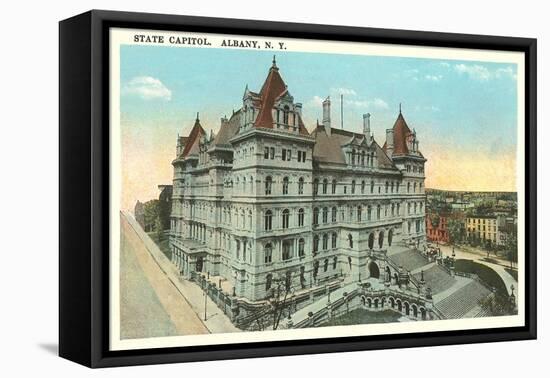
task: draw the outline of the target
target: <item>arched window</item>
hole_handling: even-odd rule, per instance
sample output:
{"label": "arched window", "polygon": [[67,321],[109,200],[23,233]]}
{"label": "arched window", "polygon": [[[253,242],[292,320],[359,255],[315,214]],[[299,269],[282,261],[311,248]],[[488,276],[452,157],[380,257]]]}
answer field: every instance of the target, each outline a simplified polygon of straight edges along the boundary
{"label": "arched window", "polygon": [[332,207],[331,214],[331,220],[334,224],[337,220],[337,209],[336,207]]}
{"label": "arched window", "polygon": [[327,194],[328,182],[328,180],[326,179],[323,180],[322,189],[322,194]]}
{"label": "arched window", "polygon": [[290,124],[289,123],[289,107],[287,106],[284,107],[283,119],[283,123],[286,125]]}
{"label": "arched window", "polygon": [[337,256],[334,256],[333,259],[333,269],[334,271],[337,267],[337,260],[338,262]]}
{"label": "arched window", "polygon": [[371,181],[370,186],[370,192],[371,194],[374,193],[374,185],[375,187],[374,181]]}
{"label": "arched window", "polygon": [[361,222],[362,218],[362,207],[359,205],[357,208],[357,221],[360,222]]}
{"label": "arched window", "polygon": [[388,246],[391,246],[393,238],[393,229],[390,229],[388,233]]}
{"label": "arched window", "polygon": [[407,193],[411,192],[410,191],[410,182],[408,182],[407,185]]}
{"label": "arched window", "polygon": [[417,185],[416,181],[413,185],[413,191],[415,194],[417,189]]}
{"label": "arched window", "polygon": [[238,240],[236,240],[236,259],[239,260],[240,258],[240,241]]}
{"label": "arched window", "polygon": [[349,248],[353,248],[353,238],[351,234],[348,234],[348,236]]}
{"label": "arched window", "polygon": [[325,273],[328,269],[329,260],[327,259],[325,259],[324,262],[324,271]]}
{"label": "arched window", "polygon": [[271,195],[272,191],[272,180],[271,176],[267,176],[265,180],[265,195]]}
{"label": "arched window", "polygon": [[384,237],[384,231],[380,231],[379,236],[379,241],[378,239],[379,244],[379,248],[382,248],[383,247]]}
{"label": "arched window", "polygon": [[354,165],[355,165],[355,156],[356,154],[355,149],[353,149],[351,155],[351,164]]}
{"label": "arched window", "polygon": [[332,233],[331,240],[331,245],[332,249],[336,249],[337,247],[337,235],[336,233]]}
{"label": "arched window", "polygon": [[283,240],[282,251],[282,259],[285,260],[291,259],[293,257],[292,255],[291,242],[286,240],[284,242]]}
{"label": "arched window", "polygon": [[377,205],[377,219],[379,220],[381,217],[381,206],[379,205]]}
{"label": "arched window", "polygon": [[392,203],[391,206],[391,215],[392,217],[395,216],[395,204]]}
{"label": "arched window", "polygon": [[361,165],[364,166],[365,164],[365,151],[362,151],[361,154]]}
{"label": "arched window", "polygon": [[282,189],[283,195],[287,195],[288,194],[289,184],[289,179],[288,177],[284,177],[283,180],[283,184]]}
{"label": "arched window", "polygon": [[327,250],[328,248],[328,234],[324,233],[326,234],[323,234],[323,250]]}
{"label": "arched window", "polygon": [[298,253],[299,257],[301,257],[305,256],[305,242],[303,238],[300,238],[298,244]]}
{"label": "arched window", "polygon": [[351,194],[355,194],[355,188],[356,184],[355,180],[353,180],[351,186]]}
{"label": "arched window", "polygon": [[272,283],[272,274],[268,274],[266,277],[266,281],[265,290],[267,291],[271,289]]}
{"label": "arched window", "polygon": [[416,214],[417,212],[417,204],[418,203],[414,202],[414,212],[412,213]]}
{"label": "arched window", "polygon": [[365,192],[365,190],[366,184],[364,180],[361,183],[361,194],[364,194]]}
{"label": "arched window", "polygon": [[289,209],[284,209],[282,213],[282,225],[283,229],[285,229],[289,228],[289,216],[290,214]]}
{"label": "arched window", "polygon": [[304,179],[301,177],[300,176],[298,183],[298,194],[303,194],[304,183]]}
{"label": "arched window", "polygon": [[264,229],[269,232],[272,228],[272,212],[271,210],[267,210],[265,213],[264,225]]}
{"label": "arched window", "polygon": [[272,262],[272,247],[271,243],[269,243],[265,245],[264,250],[264,262],[267,264]]}
{"label": "arched window", "polygon": [[326,207],[324,207],[322,213],[322,219],[323,223],[328,223],[328,208]]}
{"label": "arched window", "polygon": [[371,249],[372,250],[374,246],[374,240],[375,238],[374,233],[371,232],[369,235],[368,241],[368,245],[369,249]]}
{"label": "arched window", "polygon": [[314,235],[313,240],[313,253],[317,253],[318,252],[319,244],[319,237],[318,235]]}
{"label": "arched window", "polygon": [[385,183],[385,193],[388,193],[389,189],[389,183],[387,180]]}
{"label": "arched window", "polygon": [[336,187],[337,183],[335,179],[333,179],[332,182],[332,194],[336,194]]}
{"label": "arched window", "polygon": [[392,194],[394,191],[394,183],[392,180],[391,185],[391,189],[390,190]]}
{"label": "arched window", "polygon": [[243,229],[246,227],[245,224],[245,211],[243,210],[241,210],[241,225]]}
{"label": "arched window", "polygon": [[368,205],[367,210],[367,220],[370,221],[371,221],[372,217],[372,209],[371,205]]}
{"label": "arched window", "polygon": [[298,226],[301,227],[304,225],[304,209],[302,208],[301,207],[298,211]]}
{"label": "arched window", "polygon": [[313,225],[318,225],[319,223],[319,210],[318,208],[314,208],[313,211]]}
{"label": "arched window", "polygon": [[316,178],[313,182],[313,194],[316,195],[318,194],[319,180],[317,179]]}

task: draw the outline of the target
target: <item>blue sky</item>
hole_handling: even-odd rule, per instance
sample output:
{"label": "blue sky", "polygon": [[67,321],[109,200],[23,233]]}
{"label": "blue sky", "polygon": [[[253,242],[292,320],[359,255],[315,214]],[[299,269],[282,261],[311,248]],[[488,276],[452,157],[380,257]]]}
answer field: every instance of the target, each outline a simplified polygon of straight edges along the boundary
{"label": "blue sky", "polygon": [[[447,150],[457,155],[476,153],[488,158],[496,155],[513,154],[515,150],[517,113],[516,66],[511,64],[465,61],[291,52],[278,52],[276,58],[280,72],[296,102],[303,102],[303,116],[307,127],[311,130],[317,119],[321,118],[321,100],[331,95],[333,125],[340,125],[339,102],[340,94],[344,94],[344,128],[360,132],[363,113],[370,112],[372,128],[378,142],[383,145],[386,129],[393,125],[401,102],[404,115],[410,127],[416,129],[424,155],[429,159],[432,151],[437,154]],[[258,92],[271,65],[272,53],[267,51],[219,49],[181,48],[158,46],[121,46],[121,106],[123,135],[152,138],[151,143],[168,143],[172,151],[177,133],[186,134],[192,125],[196,112],[200,112],[203,126],[217,130],[221,117],[240,107],[245,85]]]}

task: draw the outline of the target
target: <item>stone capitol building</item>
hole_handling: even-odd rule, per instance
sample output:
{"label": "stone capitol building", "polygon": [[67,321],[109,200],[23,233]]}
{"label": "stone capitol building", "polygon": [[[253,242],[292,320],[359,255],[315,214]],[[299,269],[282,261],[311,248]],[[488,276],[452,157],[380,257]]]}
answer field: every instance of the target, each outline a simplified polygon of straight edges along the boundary
{"label": "stone capitol building", "polygon": [[172,163],[174,168],[170,239],[173,262],[185,278],[192,279],[199,274],[212,278],[232,296],[251,302],[264,300],[276,284],[280,283],[293,292],[303,292],[320,287],[331,281],[360,282],[373,279],[398,283],[401,264],[411,249],[425,246],[425,216],[424,159],[414,129],[409,128],[400,109],[393,127],[387,130],[382,146],[373,137],[370,127],[370,114],[363,114],[362,134],[331,125],[331,102],[329,97],[323,103],[323,118],[310,133],[302,121],[302,104],[295,101],[283,79],[274,59],[267,76],[259,92],[253,92],[246,86],[241,107],[228,118],[222,118],[218,134],[204,132],[198,116],[189,135],[177,139],[177,156]]}

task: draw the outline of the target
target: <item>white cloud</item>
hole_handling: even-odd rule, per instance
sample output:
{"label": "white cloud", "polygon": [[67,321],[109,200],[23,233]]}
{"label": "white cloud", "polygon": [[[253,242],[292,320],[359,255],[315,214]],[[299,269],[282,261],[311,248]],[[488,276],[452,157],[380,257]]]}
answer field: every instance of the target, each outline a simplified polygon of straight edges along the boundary
{"label": "white cloud", "polygon": [[387,102],[380,98],[376,98],[369,100],[370,99],[360,100],[344,100],[345,104],[355,107],[360,108],[364,108],[385,109],[389,109],[389,106]]}
{"label": "white cloud", "polygon": [[506,77],[510,78],[514,80],[518,77],[511,67],[501,68],[494,70],[493,71],[484,66],[477,64],[468,65],[464,64],[456,64],[454,67],[455,71],[461,74],[466,74],[472,79],[480,81],[487,81],[493,79],[498,79]]}
{"label": "white cloud", "polygon": [[[344,105],[349,106],[356,108],[368,109],[367,108],[380,110],[389,109],[389,106],[387,102],[380,98],[366,99],[361,99],[355,98],[351,99],[344,97]],[[321,109],[323,101],[327,98],[316,95],[308,101],[306,102],[305,106],[310,107],[316,109]],[[340,99],[339,97],[334,100],[331,96],[331,100],[333,107],[340,104]]]}
{"label": "white cloud", "polygon": [[440,65],[444,67],[449,68],[450,66],[451,65],[447,62],[440,62]]}
{"label": "white cloud", "polygon": [[487,81],[491,78],[491,74],[489,70],[485,67],[477,64],[471,65],[461,64],[454,65],[455,72],[456,70],[460,74],[466,74],[472,79],[483,81]]}
{"label": "white cloud", "polygon": [[356,96],[357,94],[355,90],[350,88],[347,88],[341,87],[339,88],[331,88],[331,90],[330,90],[332,94],[348,96]]}
{"label": "white cloud", "polygon": [[306,106],[314,107],[317,108],[317,107],[321,108],[322,104],[325,99],[326,98],[321,97],[316,95],[306,103]]}
{"label": "white cloud", "polygon": [[443,77],[443,75],[433,75],[427,74],[426,76],[425,74],[425,79],[429,81],[436,82],[440,82]]}
{"label": "white cloud", "polygon": [[160,99],[170,101],[172,93],[160,80],[149,76],[139,76],[131,79],[122,89],[122,93],[126,95],[135,95],[145,100],[156,99]]}
{"label": "white cloud", "polygon": [[511,67],[508,67],[504,68],[500,68],[496,70],[495,75],[498,78],[504,77],[508,77],[514,80],[518,79],[517,78],[517,75]]}

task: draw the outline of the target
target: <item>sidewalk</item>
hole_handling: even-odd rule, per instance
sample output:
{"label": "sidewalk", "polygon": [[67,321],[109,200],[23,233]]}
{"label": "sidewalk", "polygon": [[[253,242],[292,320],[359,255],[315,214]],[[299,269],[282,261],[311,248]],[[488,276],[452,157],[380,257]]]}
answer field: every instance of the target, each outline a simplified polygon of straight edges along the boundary
{"label": "sidewalk", "polygon": [[[516,295],[517,295],[518,283],[511,274],[507,272],[503,266],[499,264],[490,263],[483,260],[486,256],[462,250],[458,247],[455,247],[455,254],[457,259],[466,259],[475,261],[477,263],[487,266],[491,268],[500,276],[504,283],[510,296],[511,292],[511,285],[514,285]],[[441,249],[444,254],[450,256],[452,253],[452,247],[446,245],[441,247]],[[505,261],[500,259],[499,259],[499,261]]]}
{"label": "sidewalk", "polygon": [[217,333],[240,332],[241,330],[234,326],[232,322],[214,302],[206,295],[206,320],[204,320],[205,306],[205,296],[201,288],[195,284],[180,277],[178,270],[144,231],[131,214],[122,211],[122,215],[142,240],[148,251],[160,268],[189,304],[194,312],[198,315],[201,321],[211,333]]}

